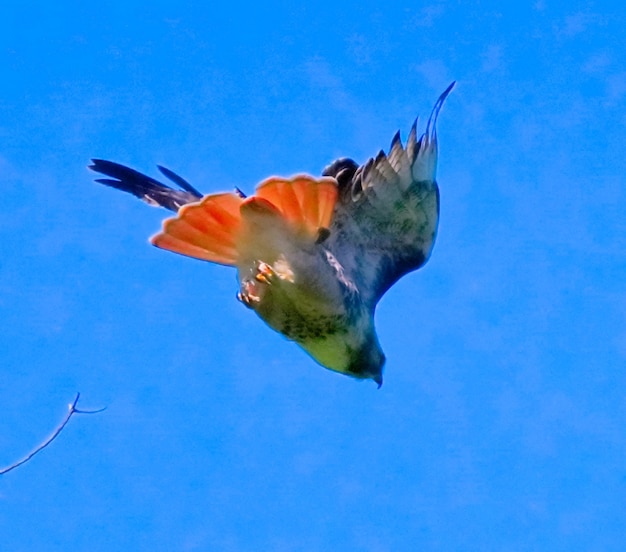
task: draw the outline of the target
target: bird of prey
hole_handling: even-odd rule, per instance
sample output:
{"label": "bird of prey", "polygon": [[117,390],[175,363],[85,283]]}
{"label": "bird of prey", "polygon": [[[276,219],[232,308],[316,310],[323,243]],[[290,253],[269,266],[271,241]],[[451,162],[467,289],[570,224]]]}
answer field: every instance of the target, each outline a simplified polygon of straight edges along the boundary
{"label": "bird of prey", "polygon": [[400,277],[425,265],[433,248],[439,219],[439,192],[435,178],[438,153],[436,127],[439,112],[454,82],[438,97],[423,133],[417,138],[417,118],[403,146],[399,132],[393,137],[388,153],[380,152],[360,167],[350,158],[340,158],[325,168],[320,178],[301,174],[289,178],[271,177],[258,184],[254,196],[246,197],[240,190],[204,196],[180,176],[161,166],[160,170],[176,187],[169,186],[125,166],[107,160],[93,159],[89,168],[106,176],[96,181],[132,194],[151,204],[176,212],[176,216],[165,220],[161,231],[150,239],[154,245],[183,255],[236,268],[239,285],[238,299],[259,316],[273,329],[295,342],[323,367],[360,379],[373,379],[380,388],[385,358],[374,327],[374,312],[379,299]]}

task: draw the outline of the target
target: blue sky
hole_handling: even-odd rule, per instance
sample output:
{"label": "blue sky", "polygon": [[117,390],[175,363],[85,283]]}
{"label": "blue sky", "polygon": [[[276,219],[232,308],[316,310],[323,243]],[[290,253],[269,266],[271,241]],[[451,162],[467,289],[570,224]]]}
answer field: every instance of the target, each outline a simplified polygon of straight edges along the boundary
{"label": "blue sky", "polygon": [[[273,3],[211,6],[207,3],[61,2],[5,6],[0,24],[0,174],[3,208],[0,226],[0,465],[17,460],[53,430],[78,390],[83,408],[109,407],[102,415],[75,417],[54,444],[28,464],[0,479],[0,532],[5,550],[312,550],[622,550],[626,539],[626,216],[624,135],[626,130],[625,9],[612,2],[415,2]],[[318,173],[337,156],[351,156],[360,163],[387,146],[398,128],[405,138],[416,115],[427,115],[438,94],[454,79],[459,83],[441,113],[439,126],[442,211],[438,241],[429,264],[396,284],[379,305],[376,324],[388,361],[383,389],[325,371],[236,302],[235,272],[160,251],[146,243],[166,214],[127,196],[94,184],[86,166],[91,156],[113,159],[154,175],[156,162],[170,167],[205,192],[240,188],[248,192],[269,174]]]}

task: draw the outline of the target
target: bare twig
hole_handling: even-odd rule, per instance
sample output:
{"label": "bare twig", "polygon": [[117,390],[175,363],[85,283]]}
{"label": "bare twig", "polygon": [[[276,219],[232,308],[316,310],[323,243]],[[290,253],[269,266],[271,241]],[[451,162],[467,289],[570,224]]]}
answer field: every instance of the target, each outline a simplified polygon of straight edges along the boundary
{"label": "bare twig", "polygon": [[80,410],[76,408],[80,395],[78,392],[73,402],[69,406],[68,413],[62,422],[46,440],[21,460],[5,468],[0,470],[0,475],[3,475],[27,462],[38,453],[52,443],[61,432],[74,414],[94,414],[104,411],[106,407],[101,409],[90,411]]}

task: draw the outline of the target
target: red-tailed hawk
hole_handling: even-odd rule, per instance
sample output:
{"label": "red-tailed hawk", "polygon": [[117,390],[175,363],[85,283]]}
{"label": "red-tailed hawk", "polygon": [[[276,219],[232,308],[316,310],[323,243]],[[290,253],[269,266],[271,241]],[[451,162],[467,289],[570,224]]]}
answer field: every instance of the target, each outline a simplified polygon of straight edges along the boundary
{"label": "red-tailed hawk", "polygon": [[439,213],[439,192],[435,178],[438,153],[436,127],[438,113],[455,83],[451,83],[434,105],[423,134],[417,139],[417,119],[413,124],[406,145],[402,145],[399,132],[394,136],[388,154],[382,151],[360,167],[352,159],[342,158],[325,167],[321,179],[301,174],[290,178],[271,177],[259,184],[254,195],[247,198],[240,190],[204,196],[182,178],[164,167],[158,169],[179,188],[173,188],[125,166],[96,158],[89,168],[108,177],[96,181],[130,193],[151,204],[175,211],[177,215],[164,221],[161,231],[150,239],[158,247],[203,260],[235,267],[238,273],[240,301],[255,312],[272,328],[298,344],[322,366],[361,379],[370,378],[381,385],[385,357],[379,344],[374,325],[374,310],[382,295],[402,276],[423,266],[431,254],[437,230]]}

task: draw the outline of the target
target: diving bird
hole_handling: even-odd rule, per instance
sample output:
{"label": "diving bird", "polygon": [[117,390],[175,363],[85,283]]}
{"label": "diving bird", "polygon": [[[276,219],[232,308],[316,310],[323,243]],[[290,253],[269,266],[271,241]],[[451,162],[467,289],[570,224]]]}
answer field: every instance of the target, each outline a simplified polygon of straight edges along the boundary
{"label": "diving bird", "polygon": [[150,239],[155,246],[191,257],[236,268],[239,286],[238,299],[276,331],[295,342],[323,367],[360,379],[372,379],[381,387],[385,358],[375,330],[374,313],[379,299],[399,278],[425,264],[434,246],[439,216],[439,190],[435,179],[438,154],[436,124],[441,107],[454,86],[454,82],[438,97],[422,134],[418,139],[416,118],[404,146],[397,131],[386,154],[383,150],[360,167],[350,158],[341,158],[329,164],[318,178],[302,174],[287,178],[271,177],[258,184],[254,195],[246,197],[238,188],[231,192],[203,195],[183,178],[162,166],[157,167],[175,186],[168,185],[120,164],[95,158],[89,168],[106,176],[97,182],[132,194],[152,205],[175,211],[177,216],[164,220],[161,231]]}

